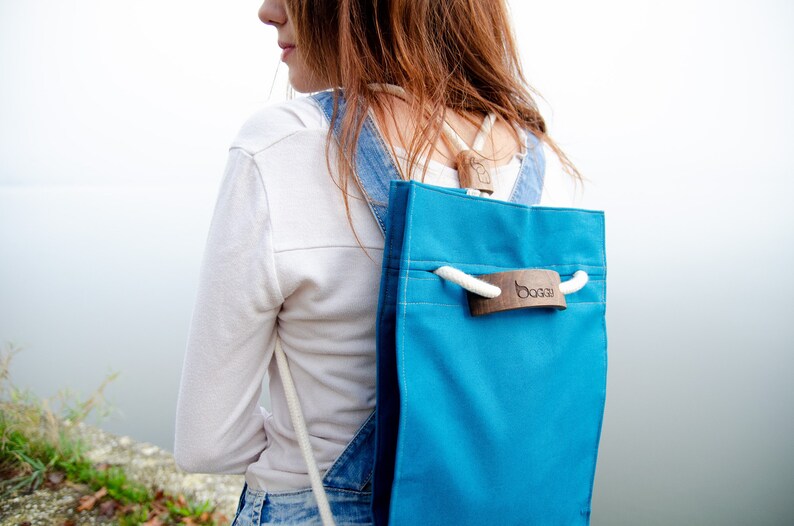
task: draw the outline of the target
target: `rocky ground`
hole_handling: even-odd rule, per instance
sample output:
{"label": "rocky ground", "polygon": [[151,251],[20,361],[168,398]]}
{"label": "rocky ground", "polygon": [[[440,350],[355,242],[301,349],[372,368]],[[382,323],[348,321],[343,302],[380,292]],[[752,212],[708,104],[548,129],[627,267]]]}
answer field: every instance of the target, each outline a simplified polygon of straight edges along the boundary
{"label": "rocky ground", "polygon": [[[243,477],[239,475],[208,475],[188,474],[179,470],[175,464],[172,454],[150,444],[136,442],[128,437],[111,435],[95,427],[80,424],[80,434],[90,447],[88,455],[92,461],[122,466],[130,479],[149,486],[159,488],[175,495],[182,494],[198,503],[208,500],[216,505],[223,514],[230,519],[234,516],[238,500],[243,484]],[[45,487],[31,494],[18,496],[0,502],[0,526],[61,526],[65,524],[84,525],[113,524],[111,519],[104,518],[98,509],[91,512],[77,512],[78,498],[86,493],[71,484],[64,483],[52,488]]]}

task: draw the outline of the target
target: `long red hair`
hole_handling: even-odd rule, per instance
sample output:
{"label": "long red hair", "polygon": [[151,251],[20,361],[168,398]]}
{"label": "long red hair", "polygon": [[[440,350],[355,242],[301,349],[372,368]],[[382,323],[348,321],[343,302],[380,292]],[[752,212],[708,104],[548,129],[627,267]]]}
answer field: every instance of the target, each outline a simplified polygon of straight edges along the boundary
{"label": "long red hair", "polygon": [[398,85],[410,92],[411,115],[428,116],[415,129],[406,144],[409,175],[441,137],[442,123],[447,111],[453,111],[474,122],[491,112],[513,128],[518,127],[533,133],[558,156],[564,170],[577,179],[581,179],[579,172],[562,151],[546,133],[546,126],[522,70],[505,0],[287,0],[287,7],[294,22],[298,46],[302,49],[307,65],[320,80],[335,89],[335,103],[343,92],[348,111],[341,115],[335,110],[329,133],[329,148],[336,120],[340,118],[338,169],[348,215],[347,189],[355,168],[356,144],[369,108],[382,117],[389,107],[388,96],[367,87],[373,83]]}

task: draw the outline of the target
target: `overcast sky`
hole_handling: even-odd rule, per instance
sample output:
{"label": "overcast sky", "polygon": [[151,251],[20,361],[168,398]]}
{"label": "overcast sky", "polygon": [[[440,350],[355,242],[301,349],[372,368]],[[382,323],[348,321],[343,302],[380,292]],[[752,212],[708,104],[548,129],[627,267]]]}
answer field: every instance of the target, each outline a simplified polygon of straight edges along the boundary
{"label": "overcast sky", "polygon": [[[216,184],[224,164],[226,147],[247,115],[266,102],[286,98],[284,67],[277,75],[278,55],[274,29],[263,26],[256,17],[256,1],[217,2],[80,0],[30,2],[2,0],[0,7],[0,184]],[[794,134],[791,106],[792,2],[682,1],[529,2],[513,0],[512,7],[527,74],[549,104],[543,103],[553,133],[590,178],[602,184],[625,188],[639,177],[659,178],[654,159],[675,155],[680,161],[676,176],[691,169],[708,186],[732,176],[738,163],[769,166]]]}

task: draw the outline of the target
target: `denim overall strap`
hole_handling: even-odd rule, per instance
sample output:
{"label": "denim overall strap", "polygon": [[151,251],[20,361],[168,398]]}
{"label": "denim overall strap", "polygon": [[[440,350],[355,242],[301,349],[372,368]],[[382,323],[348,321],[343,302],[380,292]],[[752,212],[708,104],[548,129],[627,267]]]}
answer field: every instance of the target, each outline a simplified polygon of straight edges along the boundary
{"label": "denim overall strap", "polygon": [[[368,114],[360,134],[356,151],[356,177],[382,233],[385,229],[390,182],[394,180],[401,180],[399,172],[380,135],[372,118]],[[330,124],[333,113],[334,96],[332,91],[325,91],[312,96],[323,112]],[[338,116],[333,132],[338,135],[341,129],[341,117],[346,110],[346,101],[342,95],[338,99]]]}
{"label": "denim overall strap", "polygon": [[526,205],[534,205],[539,204],[541,197],[545,172],[545,156],[542,148],[542,144],[536,136],[527,131],[526,149],[516,182],[508,200],[511,202]]}
{"label": "denim overall strap", "polygon": [[[367,115],[359,139],[356,152],[356,177],[382,232],[384,232],[388,205],[389,188],[391,180],[401,180],[399,173],[371,116]],[[540,141],[531,133],[527,133],[526,149],[515,184],[510,194],[509,201],[527,205],[539,204],[541,195],[545,168],[545,159]],[[325,91],[312,96],[330,123],[333,113],[334,96],[332,91]],[[341,116],[346,110],[346,102],[341,95],[338,101],[338,116],[333,133],[338,134],[341,128]]]}
{"label": "denim overall strap", "polygon": [[351,440],[344,450],[337,458],[327,471],[323,479],[323,485],[327,488],[332,488],[356,491],[364,491],[371,481],[374,463],[375,433],[375,415],[373,411]]}

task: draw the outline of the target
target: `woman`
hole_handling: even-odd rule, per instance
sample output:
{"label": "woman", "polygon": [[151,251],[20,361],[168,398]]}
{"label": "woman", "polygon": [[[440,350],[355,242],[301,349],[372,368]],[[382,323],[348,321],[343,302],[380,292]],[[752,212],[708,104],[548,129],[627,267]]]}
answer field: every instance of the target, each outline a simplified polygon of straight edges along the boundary
{"label": "woman", "polygon": [[[312,453],[324,479],[337,524],[368,524],[375,387],[375,325],[383,236],[356,182],[357,146],[365,119],[375,119],[377,144],[394,159],[400,176],[443,186],[458,186],[457,147],[444,132],[444,121],[468,144],[472,144],[486,114],[496,118],[480,153],[489,166],[495,199],[508,199],[515,184],[529,138],[542,141],[557,153],[569,174],[579,175],[545,133],[545,125],[526,86],[518,60],[503,0],[460,1],[266,0],[258,12],[261,21],[276,28],[292,87],[299,93],[335,89],[323,99],[304,97],[264,109],[252,117],[243,127],[232,146],[207,241],[179,395],[175,447],[176,462],[186,471],[246,474],[235,524],[308,524],[320,521],[308,474],[287,408],[283,379],[273,358],[277,340],[286,354],[308,428]],[[272,415],[257,405],[265,372],[273,407]]]}

